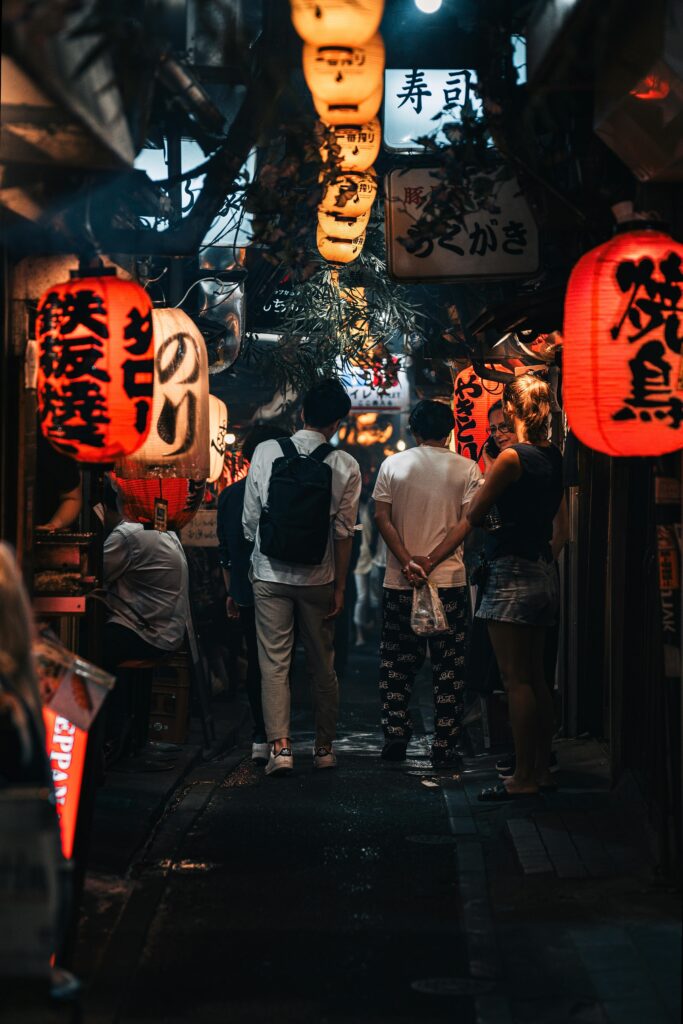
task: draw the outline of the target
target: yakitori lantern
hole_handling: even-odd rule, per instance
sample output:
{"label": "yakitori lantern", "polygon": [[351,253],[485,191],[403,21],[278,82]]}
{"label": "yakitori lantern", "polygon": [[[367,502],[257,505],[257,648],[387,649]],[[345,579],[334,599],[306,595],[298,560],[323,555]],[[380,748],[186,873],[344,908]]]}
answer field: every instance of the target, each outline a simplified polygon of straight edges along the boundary
{"label": "yakitori lantern", "polygon": [[366,124],[358,126],[354,125],[340,126],[328,129],[334,133],[335,141],[338,150],[332,152],[324,142],[320,148],[320,155],[324,162],[332,160],[340,170],[360,172],[365,171],[372,167],[379,154],[381,142],[381,128],[379,120],[375,119]]}
{"label": "yakitori lantern", "polygon": [[366,172],[362,173],[347,173],[340,175],[331,183],[325,187],[319,207],[319,212],[340,214],[346,217],[358,217],[370,211],[377,194],[377,180],[373,173]]}
{"label": "yakitori lantern", "polygon": [[571,273],[565,301],[563,365],[563,400],[569,423],[576,436],[589,447],[614,456],[655,456],[683,448],[683,331],[681,327],[683,284],[683,246],[659,230],[639,229],[620,233],[583,256]]}
{"label": "yakitori lantern", "polygon": [[210,394],[209,399],[210,443],[210,463],[208,479],[210,483],[218,480],[223,470],[228,422],[228,409],[224,402],[215,396]]}
{"label": "yakitori lantern", "polygon": [[314,97],[332,104],[360,103],[382,86],[385,61],[385,50],[381,35],[377,34],[362,46],[331,45],[318,47],[308,44],[304,45],[302,59],[305,81]]}
{"label": "yakitori lantern", "polygon": [[204,481],[208,477],[210,448],[208,362],[204,340],[197,326],[181,309],[159,308],[152,311],[154,330],[154,397],[150,433],[144,445],[133,455],[117,465],[117,474],[129,479],[153,477],[178,477]]}
{"label": "yakitori lantern", "polygon": [[358,102],[342,103],[336,100],[329,102],[314,95],[312,97],[317,114],[324,123],[330,126],[359,126],[371,121],[376,117],[382,102],[383,92],[383,86],[381,82],[377,89],[366,98]]}
{"label": "yakitori lantern", "polygon": [[205,490],[205,481],[180,478],[127,479],[115,476],[113,481],[119,494],[123,513],[127,519],[161,529],[179,530],[189,523],[201,506]]}
{"label": "yakitori lantern", "polygon": [[355,260],[360,254],[364,246],[365,238],[365,233],[356,238],[348,239],[330,237],[325,234],[319,225],[317,231],[317,245],[320,253],[328,262],[346,264]]}
{"label": "yakitori lantern", "polygon": [[153,342],[150,298],[141,287],[105,271],[101,274],[73,279],[50,287],[39,300],[37,316],[38,362],[37,393],[40,425],[44,435],[57,450],[85,463],[107,463],[136,451],[145,440],[150,430],[153,388]]}
{"label": "yakitori lantern", "polygon": [[377,31],[383,14],[384,0],[290,0],[292,21],[295,29],[305,42],[319,47],[328,45],[347,46],[361,45],[369,40]]}
{"label": "yakitori lantern", "polygon": [[503,384],[481,379],[471,366],[457,374],[454,384],[454,403],[455,435],[456,447],[459,454],[475,461],[479,459],[482,448],[488,437],[488,415],[490,407],[502,398]]}
{"label": "yakitori lantern", "polygon": [[369,221],[370,211],[355,217],[347,217],[340,213],[329,213],[318,211],[318,222],[324,233],[332,237],[341,238],[352,238],[357,237],[365,231]]}

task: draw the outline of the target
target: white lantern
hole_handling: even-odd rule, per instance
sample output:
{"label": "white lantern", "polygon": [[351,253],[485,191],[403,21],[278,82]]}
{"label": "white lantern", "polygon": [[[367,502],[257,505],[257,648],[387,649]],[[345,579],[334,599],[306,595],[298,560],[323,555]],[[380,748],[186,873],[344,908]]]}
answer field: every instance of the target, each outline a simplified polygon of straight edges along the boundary
{"label": "white lantern", "polygon": [[385,51],[382,36],[378,34],[362,46],[314,46],[307,43],[303,49],[302,61],[305,80],[313,96],[330,103],[360,103],[382,86],[385,63]]}
{"label": "white lantern", "polygon": [[321,228],[327,235],[337,238],[356,238],[366,230],[370,216],[370,211],[355,217],[348,217],[340,213],[331,213],[318,210],[318,222]]}
{"label": "white lantern", "polygon": [[317,231],[317,245],[320,253],[328,262],[345,264],[353,261],[361,254],[365,241],[365,232],[356,238],[346,239],[336,238],[327,236],[319,225]]}
{"label": "white lantern", "polygon": [[209,450],[210,446],[208,361],[204,340],[198,328],[188,315],[178,308],[159,308],[152,311],[154,338],[154,389],[151,430],[143,446],[130,456],[117,463],[116,474],[127,479],[141,479],[153,477],[179,477],[205,481],[209,473]]}
{"label": "white lantern", "polygon": [[361,45],[371,38],[377,31],[383,14],[384,0],[290,0],[292,21],[295,29],[306,42],[319,47],[327,45],[346,46]]}
{"label": "white lantern", "polygon": [[362,125],[376,118],[383,99],[383,82],[368,97],[358,102],[341,103],[337,101],[328,102],[314,95],[312,96],[315,108],[321,120],[328,125],[335,126],[340,126]]}
{"label": "white lantern", "polygon": [[377,194],[377,180],[374,173],[366,172],[362,173],[347,173],[340,175],[330,184],[325,188],[319,206],[319,212],[340,214],[345,217],[357,217],[370,211]]}
{"label": "white lantern", "polygon": [[209,482],[214,482],[219,479],[223,469],[225,452],[227,440],[228,412],[226,404],[214,395],[209,395],[210,448],[210,465],[208,478]]}
{"label": "white lantern", "polygon": [[320,148],[320,154],[323,161],[333,159],[340,170],[360,172],[368,170],[373,165],[379,154],[382,135],[380,123],[377,118],[366,124],[358,125],[338,126],[330,130],[334,133],[336,144],[339,148],[339,152],[332,155],[324,141]]}

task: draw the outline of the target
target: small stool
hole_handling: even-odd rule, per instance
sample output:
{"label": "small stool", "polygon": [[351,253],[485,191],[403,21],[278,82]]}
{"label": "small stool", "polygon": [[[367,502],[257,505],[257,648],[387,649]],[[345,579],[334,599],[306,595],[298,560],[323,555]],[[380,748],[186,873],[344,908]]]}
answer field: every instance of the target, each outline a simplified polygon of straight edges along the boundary
{"label": "small stool", "polygon": [[151,712],[149,718],[149,739],[157,741],[181,745],[187,741],[191,681],[192,677],[190,655],[186,649],[181,648],[164,659],[155,667],[151,693]]}
{"label": "small stool", "polygon": [[168,659],[164,656],[159,658],[151,658],[129,659],[120,663],[117,667],[117,672],[125,673],[120,680],[120,685],[126,687],[129,697],[129,731],[123,739],[123,752],[137,754],[144,748],[148,737],[148,726],[154,670]]}

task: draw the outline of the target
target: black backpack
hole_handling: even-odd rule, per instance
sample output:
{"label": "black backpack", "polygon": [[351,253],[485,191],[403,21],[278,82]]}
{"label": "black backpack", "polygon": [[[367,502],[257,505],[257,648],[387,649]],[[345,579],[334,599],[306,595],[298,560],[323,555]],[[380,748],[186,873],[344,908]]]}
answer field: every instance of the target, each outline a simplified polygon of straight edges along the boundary
{"label": "black backpack", "polygon": [[300,453],[290,438],[285,438],[278,441],[283,453],[272,465],[267,504],[262,510],[259,523],[260,551],[269,557],[283,562],[307,565],[319,565],[323,560],[328,543],[330,530],[330,513],[332,490],[332,468],[324,461],[334,449],[330,444],[323,443],[310,454]]}

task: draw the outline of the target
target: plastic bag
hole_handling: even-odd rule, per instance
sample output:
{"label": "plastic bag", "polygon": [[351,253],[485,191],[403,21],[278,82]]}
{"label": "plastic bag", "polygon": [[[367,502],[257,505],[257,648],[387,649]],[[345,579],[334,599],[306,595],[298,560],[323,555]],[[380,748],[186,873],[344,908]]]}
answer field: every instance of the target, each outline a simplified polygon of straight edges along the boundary
{"label": "plastic bag", "polygon": [[428,582],[423,587],[414,589],[411,616],[411,628],[418,636],[429,636],[447,632],[449,627],[444,608],[436,587]]}

